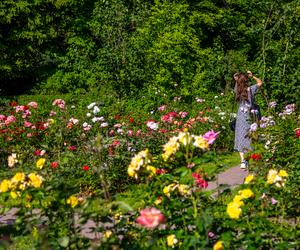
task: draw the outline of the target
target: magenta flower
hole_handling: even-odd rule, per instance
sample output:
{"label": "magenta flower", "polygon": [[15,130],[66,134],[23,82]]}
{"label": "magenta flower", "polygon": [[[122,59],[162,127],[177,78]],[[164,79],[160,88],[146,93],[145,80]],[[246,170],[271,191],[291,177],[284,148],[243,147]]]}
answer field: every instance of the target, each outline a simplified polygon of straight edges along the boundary
{"label": "magenta flower", "polygon": [[140,211],[140,215],[136,220],[136,222],[144,227],[149,228],[147,229],[152,229],[156,227],[165,222],[165,218],[161,211],[153,207],[149,208],[146,208]]}
{"label": "magenta flower", "polygon": [[208,141],[208,144],[212,144],[216,139],[218,136],[220,132],[214,132],[213,130],[211,131],[206,132],[203,136],[204,139]]}
{"label": "magenta flower", "polygon": [[276,205],[277,204],[277,200],[276,199],[272,197],[271,200],[272,205]]}
{"label": "magenta flower", "polygon": [[162,112],[166,109],[167,106],[165,105],[160,106],[158,109],[161,113]]}

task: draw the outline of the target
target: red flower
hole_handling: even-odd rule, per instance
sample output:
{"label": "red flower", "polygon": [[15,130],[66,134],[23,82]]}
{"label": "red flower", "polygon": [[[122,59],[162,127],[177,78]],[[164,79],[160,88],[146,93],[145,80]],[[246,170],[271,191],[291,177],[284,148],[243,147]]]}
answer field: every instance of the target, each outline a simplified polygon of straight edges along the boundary
{"label": "red flower", "polygon": [[75,146],[70,146],[68,148],[70,151],[74,151],[78,148]]}
{"label": "red flower", "polygon": [[58,162],[52,162],[51,164],[51,168],[57,168],[58,166]]}
{"label": "red flower", "polygon": [[164,169],[157,169],[156,172],[157,175],[164,174],[166,173],[166,170]]}
{"label": "red flower", "polygon": [[14,107],[18,105],[16,101],[13,101],[9,103],[9,106]]}
{"label": "red flower", "polygon": [[134,118],[130,117],[129,121],[130,123],[134,123]]}
{"label": "red flower", "polygon": [[83,170],[86,171],[90,170],[89,169],[89,167],[90,166],[87,165],[83,166]]}
{"label": "red flower", "polygon": [[255,154],[251,154],[250,158],[256,161],[258,161],[262,159],[262,156],[259,154],[253,153]]}
{"label": "red flower", "polygon": [[295,130],[295,134],[296,138],[299,138],[300,136],[300,128],[298,128]]}
{"label": "red flower", "polygon": [[112,146],[115,147],[119,146],[120,145],[120,141],[116,140],[114,142],[113,140]]}
{"label": "red flower", "polygon": [[195,181],[198,186],[198,187],[202,188],[206,188],[208,187],[208,183],[204,180],[202,179],[201,175],[197,173],[193,173],[192,176],[195,180]]}
{"label": "red flower", "polygon": [[141,215],[136,219],[136,222],[145,227],[149,229],[155,228],[156,227],[162,223],[164,223],[165,219],[164,216],[161,211],[153,207],[151,208],[146,208],[141,211],[140,212]]}

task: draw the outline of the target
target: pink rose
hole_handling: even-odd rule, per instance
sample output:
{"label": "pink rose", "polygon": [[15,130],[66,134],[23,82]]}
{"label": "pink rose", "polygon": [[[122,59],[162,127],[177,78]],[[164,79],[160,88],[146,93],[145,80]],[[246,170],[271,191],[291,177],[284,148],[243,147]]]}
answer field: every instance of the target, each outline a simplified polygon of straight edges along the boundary
{"label": "pink rose", "polygon": [[164,223],[165,219],[164,216],[161,211],[153,207],[151,208],[146,208],[141,211],[140,212],[141,215],[136,219],[136,222],[141,225],[149,229],[152,229],[163,223]]}
{"label": "pink rose", "polygon": [[35,109],[39,108],[38,107],[38,106],[37,102],[31,101],[33,102],[29,102],[27,105]]}

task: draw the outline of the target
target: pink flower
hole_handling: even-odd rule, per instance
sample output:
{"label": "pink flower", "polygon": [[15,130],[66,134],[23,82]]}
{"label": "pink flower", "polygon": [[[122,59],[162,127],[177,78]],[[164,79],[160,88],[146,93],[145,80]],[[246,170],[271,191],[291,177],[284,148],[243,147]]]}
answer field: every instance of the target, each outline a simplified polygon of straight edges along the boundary
{"label": "pink flower", "polygon": [[166,109],[167,106],[165,105],[160,106],[158,109],[161,113],[162,112]]}
{"label": "pink flower", "polygon": [[149,229],[152,229],[156,227],[165,222],[165,220],[164,216],[161,211],[153,207],[149,208],[146,208],[141,211],[140,212],[141,215],[136,219],[136,222],[141,225]]}
{"label": "pink flower", "polygon": [[52,104],[53,106],[57,106],[62,109],[66,108],[65,107],[65,101],[61,99],[55,99]]}
{"label": "pink flower", "polygon": [[146,126],[151,129],[153,130],[157,130],[158,128],[158,123],[153,120],[149,120],[148,122],[147,120]]}
{"label": "pink flower", "polygon": [[49,115],[51,117],[55,116],[57,113],[55,111],[51,111]]}
{"label": "pink flower", "polygon": [[11,123],[16,122],[16,118],[15,117],[11,115],[12,116],[8,116],[5,121],[5,124],[8,125]]}
{"label": "pink flower", "polygon": [[115,131],[114,130],[110,130],[109,132],[109,136],[114,136],[115,135]]}
{"label": "pink flower", "polygon": [[1,114],[0,115],[0,121],[4,121],[6,118],[6,116]]}
{"label": "pink flower", "polygon": [[70,146],[68,148],[70,151],[74,151],[78,148],[75,146]]}
{"label": "pink flower", "polygon": [[27,104],[28,106],[33,108],[36,109],[38,108],[38,106],[37,102],[31,101],[33,102],[30,102]]}
{"label": "pink flower", "polygon": [[119,146],[120,145],[120,141],[116,140],[114,142],[113,140],[112,146],[115,147]]}
{"label": "pink flower", "polygon": [[26,127],[27,128],[32,126],[32,123],[28,121],[25,121],[24,123],[24,127]]}
{"label": "pink flower", "polygon": [[214,233],[210,231],[209,233],[208,231],[208,237],[211,238],[215,237],[215,234]]}
{"label": "pink flower", "polygon": [[138,131],[137,129],[136,135],[137,137],[141,135],[142,132],[140,128]]}
{"label": "pink flower", "polygon": [[212,130],[213,131],[209,131],[204,134],[203,137],[205,139],[208,141],[208,144],[212,144],[216,139],[218,136],[220,132],[217,132],[217,133]]}
{"label": "pink flower", "polygon": [[133,130],[128,130],[127,134],[129,137],[133,136],[134,133]]}
{"label": "pink flower", "polygon": [[25,118],[31,115],[31,112],[28,110],[24,110],[22,116],[22,118]]}
{"label": "pink flower", "polygon": [[295,130],[295,134],[296,138],[300,138],[300,128],[298,128]]}
{"label": "pink flower", "polygon": [[172,123],[173,120],[175,120],[173,119],[177,117],[177,113],[173,111],[172,111],[168,113],[167,114],[162,116],[161,119],[161,120],[165,122]]}
{"label": "pink flower", "polygon": [[181,118],[185,118],[188,114],[188,112],[185,112],[181,111],[180,113],[179,111],[179,115]]}
{"label": "pink flower", "polygon": [[272,197],[271,200],[272,205],[276,205],[277,204],[277,200],[276,199]]}

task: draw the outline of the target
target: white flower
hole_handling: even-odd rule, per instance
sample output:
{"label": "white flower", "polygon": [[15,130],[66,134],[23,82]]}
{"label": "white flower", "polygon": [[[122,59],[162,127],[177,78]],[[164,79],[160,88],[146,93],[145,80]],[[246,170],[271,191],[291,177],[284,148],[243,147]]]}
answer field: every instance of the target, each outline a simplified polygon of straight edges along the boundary
{"label": "white flower", "polygon": [[252,132],[256,131],[258,126],[257,123],[254,123],[250,125],[250,131]]}
{"label": "white flower", "polygon": [[87,106],[88,109],[92,109],[96,104],[95,102],[92,103]]}
{"label": "white flower", "polygon": [[101,126],[103,128],[108,126],[108,123],[107,122],[101,123],[100,127]]}
{"label": "white flower", "polygon": [[153,121],[148,121],[146,125],[147,125],[147,127],[153,130],[157,130],[158,128],[158,123],[157,123]]}
{"label": "white flower", "polygon": [[94,106],[93,111],[94,114],[96,114],[100,112],[100,110],[98,106]]}
{"label": "white flower", "polygon": [[91,117],[91,113],[87,113],[86,115],[87,117]]}

